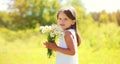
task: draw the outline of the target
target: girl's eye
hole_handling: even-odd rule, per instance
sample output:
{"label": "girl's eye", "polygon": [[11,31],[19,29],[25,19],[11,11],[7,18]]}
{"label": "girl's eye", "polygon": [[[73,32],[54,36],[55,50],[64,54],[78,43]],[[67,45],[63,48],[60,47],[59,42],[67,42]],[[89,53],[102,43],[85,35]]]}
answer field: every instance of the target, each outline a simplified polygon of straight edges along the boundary
{"label": "girl's eye", "polygon": [[61,18],[58,18],[58,20],[61,20]]}
{"label": "girl's eye", "polygon": [[63,18],[58,18],[58,21],[67,21],[68,19],[67,18],[61,19]]}
{"label": "girl's eye", "polygon": [[65,19],[65,21],[69,19],[65,18],[64,21]]}
{"label": "girl's eye", "polygon": [[58,21],[61,21],[63,19],[59,18],[58,17]]}

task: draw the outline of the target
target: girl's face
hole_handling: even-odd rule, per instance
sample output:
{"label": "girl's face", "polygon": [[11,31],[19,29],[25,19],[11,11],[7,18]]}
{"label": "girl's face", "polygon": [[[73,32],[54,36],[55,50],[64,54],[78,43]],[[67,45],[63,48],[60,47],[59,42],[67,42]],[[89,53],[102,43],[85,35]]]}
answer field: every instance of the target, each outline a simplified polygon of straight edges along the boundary
{"label": "girl's face", "polygon": [[67,16],[64,12],[60,12],[62,13],[59,13],[58,18],[58,25],[61,26],[62,29],[65,30],[70,27],[71,27],[71,24],[72,26],[75,22],[75,20],[72,20],[68,17]]}

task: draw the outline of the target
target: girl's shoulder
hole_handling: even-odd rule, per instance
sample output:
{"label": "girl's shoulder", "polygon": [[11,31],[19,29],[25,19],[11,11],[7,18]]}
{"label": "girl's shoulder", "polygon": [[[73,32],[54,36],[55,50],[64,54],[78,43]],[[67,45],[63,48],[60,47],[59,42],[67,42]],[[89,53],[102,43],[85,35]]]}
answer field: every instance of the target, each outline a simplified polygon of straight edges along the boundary
{"label": "girl's shoulder", "polygon": [[69,31],[70,32],[74,32],[76,30],[72,29],[68,29],[63,32]]}
{"label": "girl's shoulder", "polygon": [[67,31],[74,32],[76,30],[72,29],[68,29]]}
{"label": "girl's shoulder", "polygon": [[63,32],[68,32],[72,33],[76,31],[73,29],[68,29]]}
{"label": "girl's shoulder", "polygon": [[64,31],[64,35],[72,35],[74,33],[74,29],[69,29]]}

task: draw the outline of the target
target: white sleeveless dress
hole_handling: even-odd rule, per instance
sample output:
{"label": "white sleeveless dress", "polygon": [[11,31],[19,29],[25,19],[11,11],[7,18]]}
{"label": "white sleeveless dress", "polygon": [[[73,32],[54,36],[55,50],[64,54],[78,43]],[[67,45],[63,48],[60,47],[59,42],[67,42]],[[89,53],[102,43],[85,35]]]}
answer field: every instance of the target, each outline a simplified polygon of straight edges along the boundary
{"label": "white sleeveless dress", "polygon": [[[72,40],[74,40],[73,44],[74,42],[75,51],[75,55],[68,55],[57,51],[56,54],[56,64],[78,64],[78,56],[77,45],[77,41],[75,31],[74,29],[68,29],[69,33],[70,31],[71,33],[72,34],[74,39]],[[64,35],[62,35],[59,41],[58,46],[62,48],[67,48],[64,37]]]}

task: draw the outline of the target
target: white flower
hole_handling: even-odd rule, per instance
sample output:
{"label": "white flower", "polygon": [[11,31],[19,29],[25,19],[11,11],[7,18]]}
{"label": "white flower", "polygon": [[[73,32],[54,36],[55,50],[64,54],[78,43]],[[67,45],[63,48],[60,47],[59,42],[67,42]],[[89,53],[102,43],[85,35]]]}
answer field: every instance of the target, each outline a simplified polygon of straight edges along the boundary
{"label": "white flower", "polygon": [[40,26],[40,31],[43,33],[49,33],[51,37],[58,36],[56,35],[61,35],[63,32],[62,28],[59,26],[54,24],[51,26]]}
{"label": "white flower", "polygon": [[53,37],[56,35],[52,32],[50,32],[50,36]]}
{"label": "white flower", "polygon": [[40,31],[43,33],[50,32],[52,30],[51,26],[40,26]]}
{"label": "white flower", "polygon": [[[63,31],[61,27],[57,25],[53,24],[52,26],[40,26],[40,31],[43,33],[48,33],[48,41],[50,42],[54,42],[57,35],[58,36],[59,36],[63,34]],[[51,49],[47,49],[49,50],[48,52],[49,58],[52,54],[51,55],[52,51]]]}

